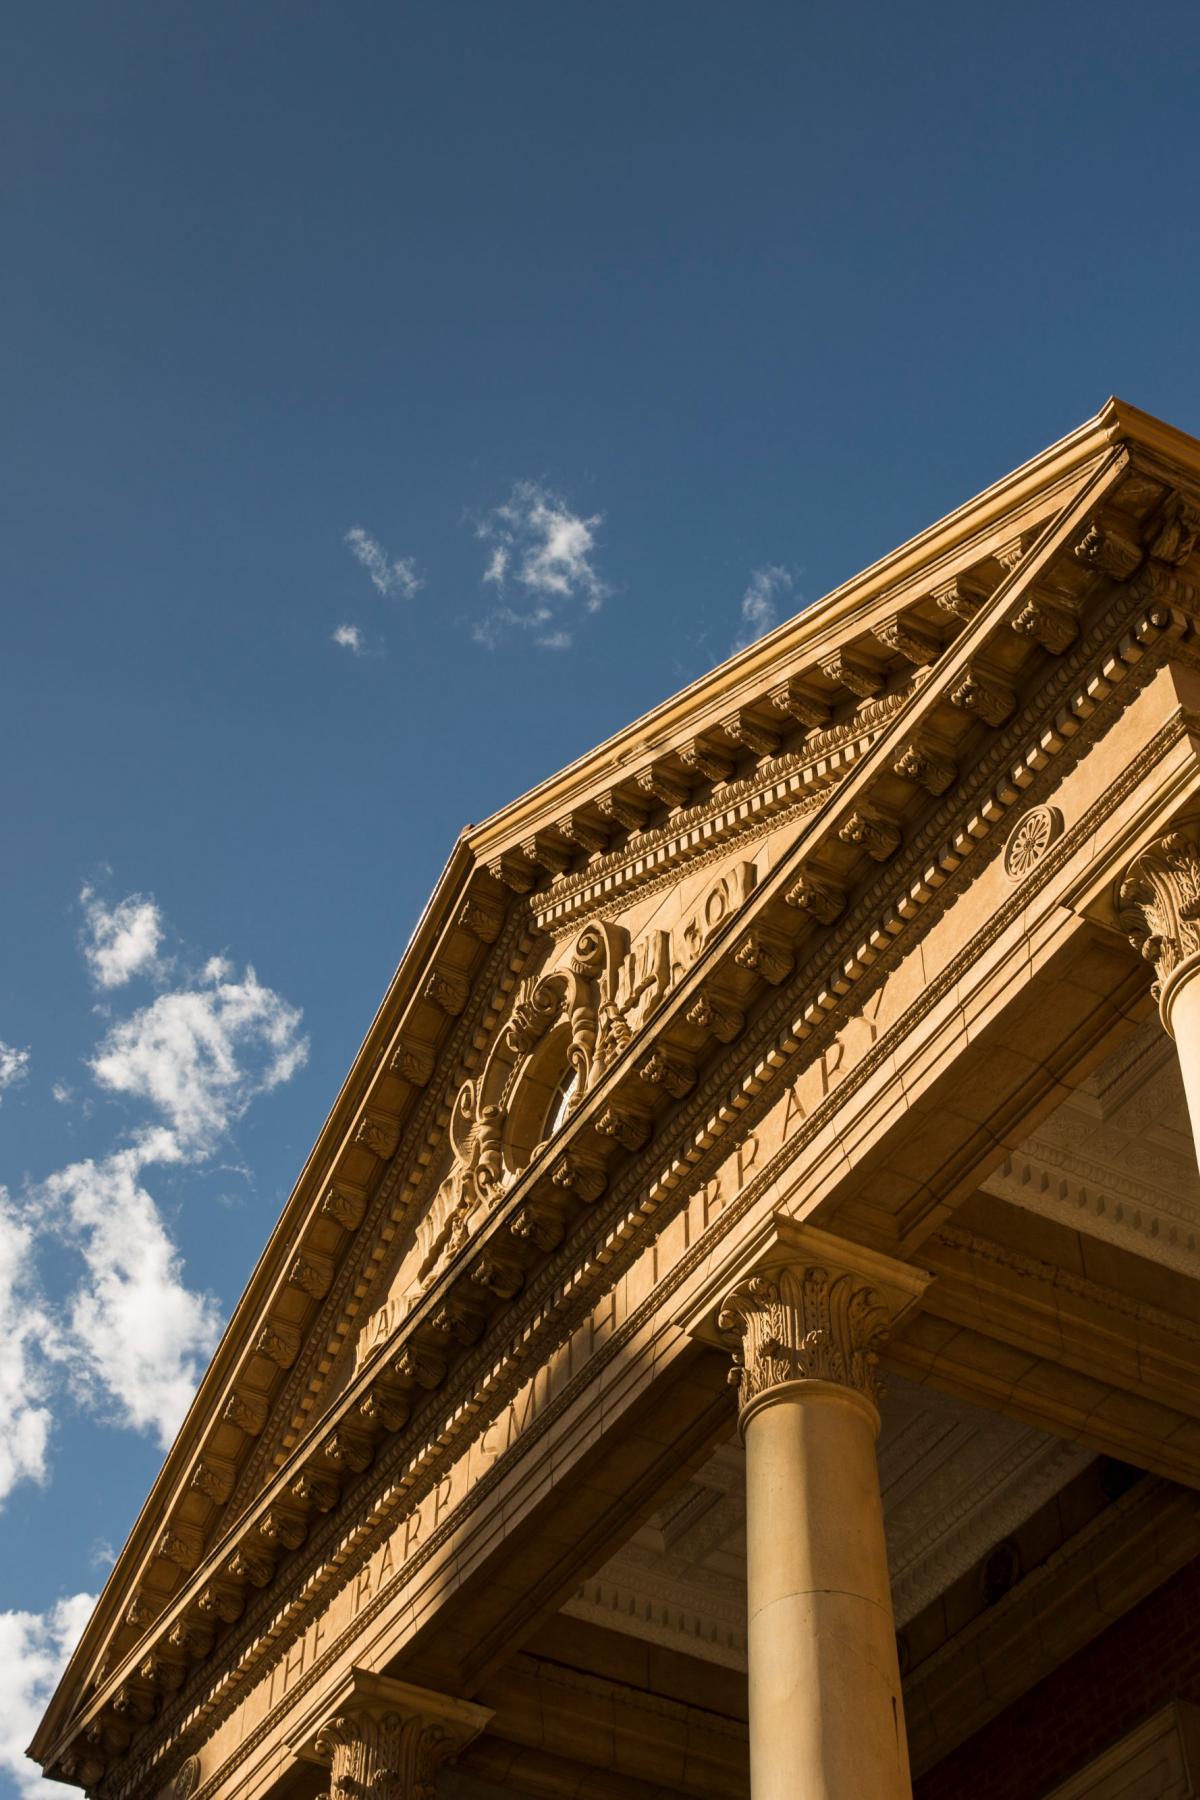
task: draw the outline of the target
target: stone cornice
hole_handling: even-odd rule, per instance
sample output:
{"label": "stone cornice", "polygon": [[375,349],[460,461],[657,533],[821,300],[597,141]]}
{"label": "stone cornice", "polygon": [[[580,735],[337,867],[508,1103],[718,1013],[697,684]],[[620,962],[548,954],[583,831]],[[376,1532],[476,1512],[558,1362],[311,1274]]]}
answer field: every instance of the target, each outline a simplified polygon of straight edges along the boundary
{"label": "stone cornice", "polygon": [[727,713],[771,681],[777,684],[793,665],[811,661],[805,652],[870,632],[869,621],[897,616],[987,559],[1002,569],[1000,555],[1014,539],[1025,545],[1114,449],[1122,445],[1143,446],[1185,468],[1200,469],[1200,443],[1122,402],[1110,399],[1095,417],[760,640],[475,829],[471,839],[485,856],[509,841],[516,842],[533,820],[554,818],[569,805],[568,795],[594,788],[606,772],[622,770],[642,749],[703,728],[702,719]]}
{"label": "stone cornice", "polygon": [[[872,784],[885,778],[892,808],[928,804],[912,786],[898,788],[881,763],[886,744],[895,744],[902,725],[910,736],[936,715],[939,736],[956,721],[964,732],[971,727],[972,659],[989,651],[1010,679],[1029,657],[1052,654],[1019,630],[1004,635],[1028,600],[1028,588],[1048,573],[1055,555],[1068,551],[1080,522],[1099,510],[1125,470],[1114,462],[1016,571],[1002,605],[989,606],[966,628],[945,661],[904,706],[883,738],[826,804],[747,909],[745,927],[714,946],[692,972],[636,1047],[641,1058],[652,1041],[679,1043],[692,1055],[705,1046],[708,1016],[737,1014],[770,988],[769,969],[780,957],[761,937],[790,945],[810,927],[803,902],[789,902],[807,865],[820,869],[823,881],[843,889],[859,882],[863,861],[873,853],[863,841],[845,836],[855,805],[873,807]],[[806,1038],[825,1029],[853,987],[887,951],[1020,796],[1023,789],[1101,705],[1094,677],[1060,711],[1051,730],[1031,752],[1023,780],[1016,769],[978,805],[947,843],[901,893],[893,909],[854,946],[842,951],[831,977],[785,1031],[783,1053],[772,1052],[763,1075],[744,1082],[742,1103]],[[602,1123],[630,1105],[637,1116],[653,1114],[652,1097],[637,1081],[633,1057],[619,1059],[591,1103],[571,1122],[553,1156],[535,1166],[465,1261],[449,1270],[439,1304],[469,1278],[471,1265],[508,1226],[511,1215],[551,1201],[539,1197],[561,1151],[569,1155],[571,1142],[586,1141],[590,1155],[612,1153]],[[1153,601],[1154,586],[1133,589],[1134,606],[1122,595],[1121,608],[1133,621],[1100,670],[1101,694],[1122,680],[1163,636],[1181,636],[1187,622]],[[861,924],[884,895],[884,883],[877,879],[847,917]],[[463,927],[479,942],[486,942],[494,912],[480,902],[488,918]],[[421,1313],[411,1321],[410,1336],[419,1340],[434,1316]],[[1092,633],[1077,647],[1070,664],[1085,663],[1096,635]],[[91,1631],[71,1673],[94,1653],[95,1631]],[[919,829],[901,861],[908,865],[928,826]],[[988,767],[989,757],[972,755],[973,774]],[[395,1032],[393,1010],[376,1040]],[[664,1196],[675,1183],[668,1175],[658,1189]],[[305,1454],[326,1456],[322,1445],[312,1444]],[[843,930],[831,934],[833,941],[848,942]],[[172,1599],[167,1612],[175,1618],[179,1603]],[[463,867],[457,879],[465,887],[469,872]],[[937,810],[941,814],[954,803],[947,799]],[[220,1552],[225,1557],[232,1541],[227,1539]],[[305,1246],[294,1241],[287,1254]],[[356,1385],[350,1404],[360,1399]],[[550,1210],[562,1203],[558,1193]]]}

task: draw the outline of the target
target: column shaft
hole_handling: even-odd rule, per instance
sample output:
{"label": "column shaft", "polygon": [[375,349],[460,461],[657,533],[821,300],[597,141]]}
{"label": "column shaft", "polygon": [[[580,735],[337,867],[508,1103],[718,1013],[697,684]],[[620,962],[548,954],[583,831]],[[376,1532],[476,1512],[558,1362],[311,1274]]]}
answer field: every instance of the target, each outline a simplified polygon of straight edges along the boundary
{"label": "column shaft", "polygon": [[905,1800],[911,1789],[874,1442],[878,1416],[870,1402],[850,1389],[819,1381],[788,1383],[756,1403],[746,1415],[749,1691],[753,1800]]}
{"label": "column shaft", "polygon": [[750,1746],[752,1800],[911,1800],[911,1787],[875,1444],[879,1427],[877,1351],[890,1328],[921,1293],[929,1277],[887,1257],[777,1216],[771,1245],[726,1295],[717,1319],[718,1330],[741,1344],[737,1361],[746,1472]]}

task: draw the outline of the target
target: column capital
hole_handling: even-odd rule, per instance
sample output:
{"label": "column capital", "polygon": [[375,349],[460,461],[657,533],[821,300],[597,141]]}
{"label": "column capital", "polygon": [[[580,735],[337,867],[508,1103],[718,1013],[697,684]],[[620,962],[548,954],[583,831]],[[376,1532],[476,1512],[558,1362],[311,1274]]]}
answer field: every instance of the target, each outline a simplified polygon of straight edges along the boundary
{"label": "column capital", "polygon": [[487,1708],[355,1668],[322,1706],[319,1722],[305,1733],[299,1754],[330,1766],[330,1800],[433,1800],[437,1768],[457,1755],[486,1725],[492,1716]]}
{"label": "column capital", "polygon": [[731,1378],[738,1387],[742,1415],[753,1404],[791,1384],[819,1382],[850,1390],[876,1408],[882,1390],[877,1370],[879,1348],[902,1314],[917,1301],[930,1278],[925,1272],[812,1227],[776,1218],[768,1243],[723,1294],[717,1314],[716,1326],[726,1344],[737,1345]]}
{"label": "column capital", "polygon": [[1165,1028],[1169,1031],[1172,1002],[1181,985],[1200,968],[1200,820],[1183,821],[1145,847],[1132,861],[1117,887],[1117,921],[1136,950],[1155,966],[1154,992]]}

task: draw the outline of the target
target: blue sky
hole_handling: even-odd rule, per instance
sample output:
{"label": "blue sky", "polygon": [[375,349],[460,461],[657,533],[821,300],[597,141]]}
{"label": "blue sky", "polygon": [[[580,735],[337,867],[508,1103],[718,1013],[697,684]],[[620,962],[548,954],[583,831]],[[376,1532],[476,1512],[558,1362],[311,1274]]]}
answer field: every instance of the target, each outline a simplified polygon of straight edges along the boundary
{"label": "blue sky", "polygon": [[456,833],[1091,415],[1112,392],[1199,433],[1196,75],[1200,16],[1194,4],[908,5],[530,4],[23,3],[10,13],[0,83],[4,122],[3,493],[4,933],[0,969],[0,1684],[16,1711],[0,1732],[0,1793],[28,1785],[18,1754],[62,1656],[152,1480],[173,1421],[282,1204]]}

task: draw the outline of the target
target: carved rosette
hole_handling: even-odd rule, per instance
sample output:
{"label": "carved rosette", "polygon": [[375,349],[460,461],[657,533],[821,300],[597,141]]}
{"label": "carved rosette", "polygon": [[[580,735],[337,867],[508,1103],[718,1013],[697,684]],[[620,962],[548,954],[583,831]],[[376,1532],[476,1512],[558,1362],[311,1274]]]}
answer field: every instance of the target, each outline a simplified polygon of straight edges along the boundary
{"label": "carved rosette", "polygon": [[456,1753],[463,1739],[442,1720],[418,1711],[384,1706],[336,1714],[323,1725],[315,1742],[316,1755],[331,1762],[330,1800],[434,1800],[436,1769]]}
{"label": "carved rosette", "polygon": [[1167,1024],[1169,992],[1174,976],[1192,959],[1200,955],[1200,826],[1191,821],[1154,842],[1136,858],[1118,888],[1118,920],[1133,945],[1155,967],[1157,979],[1154,988]]}
{"label": "carved rosette", "polygon": [[751,1277],[731,1290],[719,1311],[718,1328],[728,1338],[742,1341],[731,1379],[737,1384],[742,1408],[781,1384],[815,1380],[850,1387],[876,1406],[883,1392],[877,1373],[878,1350],[891,1323],[892,1313],[883,1295],[863,1277],[823,1266],[796,1264]]}

